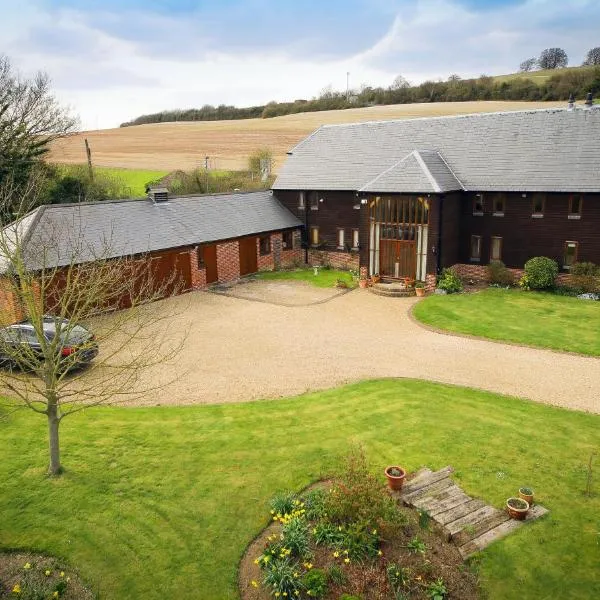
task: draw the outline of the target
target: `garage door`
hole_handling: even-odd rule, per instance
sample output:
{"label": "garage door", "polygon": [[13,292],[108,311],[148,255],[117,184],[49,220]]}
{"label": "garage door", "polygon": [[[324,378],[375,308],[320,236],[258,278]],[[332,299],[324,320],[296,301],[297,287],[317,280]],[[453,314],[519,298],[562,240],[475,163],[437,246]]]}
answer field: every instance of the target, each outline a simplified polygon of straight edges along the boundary
{"label": "garage door", "polygon": [[160,287],[164,288],[164,295],[167,296],[177,293],[188,291],[192,288],[190,257],[189,252],[172,251],[151,256],[154,282],[158,289]]}
{"label": "garage door", "polygon": [[257,237],[248,237],[239,239],[240,276],[242,276],[257,272],[258,268],[257,259]]}

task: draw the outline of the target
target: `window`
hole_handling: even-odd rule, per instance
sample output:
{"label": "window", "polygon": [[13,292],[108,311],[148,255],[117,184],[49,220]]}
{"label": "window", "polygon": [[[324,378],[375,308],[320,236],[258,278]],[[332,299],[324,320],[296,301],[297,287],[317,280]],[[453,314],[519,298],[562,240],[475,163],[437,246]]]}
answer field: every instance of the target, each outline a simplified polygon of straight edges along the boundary
{"label": "window", "polygon": [[343,229],[338,229],[337,232],[337,243],[338,249],[344,249],[345,247],[345,230]]}
{"label": "window", "polygon": [[354,249],[358,249],[359,247],[359,230],[357,229],[353,229],[352,234],[352,248]]}
{"label": "window", "polygon": [[284,231],[282,235],[282,247],[284,250],[293,249],[293,232],[291,231]]}
{"label": "window", "polygon": [[569,210],[568,219],[580,219],[582,210],[583,196],[582,194],[571,194],[569,198]]}
{"label": "window", "polygon": [[504,216],[505,211],[506,199],[506,195],[503,193],[499,193],[494,196],[493,212],[493,216],[498,216],[496,217]]}
{"label": "window", "polygon": [[500,261],[502,254],[502,237],[493,236],[491,237],[490,256],[490,261]]}
{"label": "window", "polygon": [[318,210],[319,206],[319,202],[318,193],[316,192],[311,192],[310,197],[310,209],[313,210]]}
{"label": "window", "polygon": [[471,238],[471,243],[470,260],[474,262],[479,262],[481,259],[481,236],[472,235]]}
{"label": "window", "polygon": [[305,192],[301,191],[298,196],[298,210],[305,210]]}
{"label": "window", "polygon": [[535,218],[540,218],[544,216],[545,204],[545,193],[534,193],[532,203],[532,216]]}
{"label": "window", "polygon": [[199,270],[205,268],[204,250],[204,246],[200,245],[197,249],[197,254],[198,260],[197,264]]}
{"label": "window", "polygon": [[270,236],[260,236],[259,241],[259,251],[261,256],[263,256],[267,255],[271,253],[271,243]]}
{"label": "window", "polygon": [[577,260],[578,252],[578,242],[574,241],[566,241],[564,247],[563,268],[570,269]]}
{"label": "window", "polygon": [[311,245],[315,246],[319,245],[319,228],[316,226],[312,226],[310,230],[311,234],[310,235]]}
{"label": "window", "polygon": [[483,194],[476,194],[473,198],[473,216],[482,216],[484,212],[484,199]]}

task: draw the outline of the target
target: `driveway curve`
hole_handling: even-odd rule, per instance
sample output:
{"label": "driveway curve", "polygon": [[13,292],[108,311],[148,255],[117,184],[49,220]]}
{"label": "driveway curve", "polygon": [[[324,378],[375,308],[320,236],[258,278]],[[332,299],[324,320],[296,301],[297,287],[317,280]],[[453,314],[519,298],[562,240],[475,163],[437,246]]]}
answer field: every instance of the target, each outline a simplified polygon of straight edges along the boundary
{"label": "driveway curve", "polygon": [[310,306],[281,306],[205,292],[198,292],[162,301],[176,304],[179,315],[170,325],[172,332],[188,332],[185,347],[175,364],[156,366],[146,374],[146,383],[156,383],[178,377],[176,382],[136,403],[145,405],[223,403],[282,397],[371,378],[410,377],[477,388],[568,408],[600,413],[600,359],[435,333],[411,321],[409,310],[418,299],[387,298],[374,295],[366,290],[358,289],[327,302]]}

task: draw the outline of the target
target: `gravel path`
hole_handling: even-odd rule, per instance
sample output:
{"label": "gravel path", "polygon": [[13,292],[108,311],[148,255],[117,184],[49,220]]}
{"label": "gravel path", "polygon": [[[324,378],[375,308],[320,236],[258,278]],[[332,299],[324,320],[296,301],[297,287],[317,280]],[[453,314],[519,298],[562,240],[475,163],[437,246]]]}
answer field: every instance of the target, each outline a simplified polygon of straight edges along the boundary
{"label": "gravel path", "polygon": [[188,404],[234,402],[293,395],[310,390],[323,389],[368,378],[413,377],[483,389],[570,408],[600,413],[600,359],[585,357],[435,333],[413,323],[408,313],[416,298],[400,299],[375,296],[366,290],[358,289],[324,303],[311,306],[286,307],[203,292],[192,293],[165,301],[180,304],[181,314],[172,323],[173,331],[189,332],[185,347],[176,364],[153,369],[148,375],[149,380],[159,382],[180,375],[177,382],[145,399],[144,404]]}

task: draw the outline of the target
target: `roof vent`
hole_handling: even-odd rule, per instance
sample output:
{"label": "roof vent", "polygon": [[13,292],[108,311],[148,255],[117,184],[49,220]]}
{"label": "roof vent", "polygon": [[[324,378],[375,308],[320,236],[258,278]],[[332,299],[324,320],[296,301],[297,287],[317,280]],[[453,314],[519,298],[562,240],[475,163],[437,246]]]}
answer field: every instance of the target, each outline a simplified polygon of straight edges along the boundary
{"label": "roof vent", "polygon": [[571,93],[568,101],[567,110],[569,111],[573,111],[575,108],[575,99],[573,93]]}
{"label": "roof vent", "polygon": [[586,109],[590,109],[593,105],[593,97],[592,92],[589,92],[586,97],[585,103],[585,107]]}
{"label": "roof vent", "polygon": [[149,187],[148,190],[148,197],[155,203],[166,202],[169,197],[169,193],[167,187]]}

